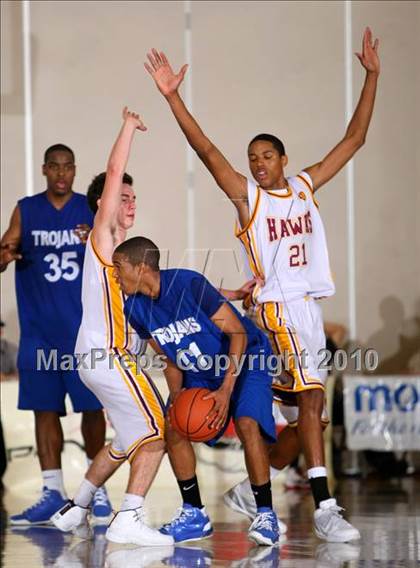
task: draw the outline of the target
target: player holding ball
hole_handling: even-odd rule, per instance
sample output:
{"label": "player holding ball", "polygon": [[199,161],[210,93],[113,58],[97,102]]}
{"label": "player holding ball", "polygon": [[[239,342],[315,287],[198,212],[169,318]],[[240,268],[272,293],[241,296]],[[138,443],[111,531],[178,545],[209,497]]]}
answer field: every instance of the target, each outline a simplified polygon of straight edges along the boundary
{"label": "player holding ball", "polygon": [[[210,425],[216,438],[221,436],[229,415],[233,418],[236,430],[244,449],[246,465],[257,507],[257,513],[249,529],[249,538],[260,545],[272,545],[279,541],[279,526],[277,517],[272,508],[272,501],[267,442],[274,443],[276,439],[275,423],[272,414],[271,376],[264,366],[266,357],[272,353],[267,337],[248,319],[242,317],[208,281],[205,277],[195,271],[179,269],[159,270],[160,253],[156,245],[145,237],[135,237],[124,242],[115,249],[112,259],[116,278],[124,294],[129,296],[125,304],[125,313],[130,323],[141,338],[148,340],[156,352],[165,355],[167,367],[164,371],[170,393],[170,402],[174,401],[182,389],[203,388],[212,391],[203,397],[214,402],[210,415]],[[213,532],[210,520],[202,503],[196,473],[196,460],[191,441],[176,430],[167,419],[165,436],[169,458],[182,495],[182,507],[172,521],[162,526],[160,532],[173,536],[175,543],[208,538]],[[219,363],[222,359],[228,363],[224,366]]]}

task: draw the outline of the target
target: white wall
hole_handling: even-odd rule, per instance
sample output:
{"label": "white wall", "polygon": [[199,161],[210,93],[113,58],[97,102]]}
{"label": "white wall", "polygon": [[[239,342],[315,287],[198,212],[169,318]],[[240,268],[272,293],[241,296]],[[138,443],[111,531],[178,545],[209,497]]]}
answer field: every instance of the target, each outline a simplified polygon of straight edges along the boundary
{"label": "white wall", "polygon": [[[107,2],[31,1],[33,87],[35,190],[44,190],[40,168],[45,147],[62,141],[75,149],[78,167],[75,189],[83,193],[93,175],[105,167],[107,156],[120,124],[120,110],[125,103],[141,113],[150,131],[137,136],[129,166],[138,193],[139,215],[132,234],[145,234],[170,251],[170,265],[180,263],[187,243],[185,140],[142,65],[147,50],[154,46],[166,51],[177,69],[184,61],[184,2]],[[247,172],[246,145],[255,133],[269,131],[283,138],[290,159],[289,174],[317,161],[338,141],[345,128],[344,39],[344,5],[342,1],[316,2],[192,2],[193,106],[202,126],[240,171]],[[420,6],[419,2],[353,2],[353,41],[356,50],[367,23],[381,40],[382,71],[376,107],[367,143],[355,159],[356,207],[357,305],[358,337],[364,344],[373,338],[385,357],[402,347],[399,334],[409,328],[412,335],[417,329],[413,319],[420,295],[419,160],[419,114],[420,86],[418,56],[420,49]],[[20,2],[4,1],[2,8],[2,232],[17,199],[25,194]],[[235,264],[232,250],[239,250],[233,234],[234,211],[202,166],[195,160],[195,201],[196,247],[215,250],[208,275],[233,287],[243,280]],[[326,318],[348,324],[345,177],[342,173],[320,191],[319,200],[328,235],[332,265],[337,285],[337,296],[323,303]],[[2,317],[7,321],[9,337],[18,338],[12,269],[2,275]],[[356,102],[364,75],[355,57],[353,65],[354,97]],[[196,255],[196,267],[202,270],[205,252]]]}

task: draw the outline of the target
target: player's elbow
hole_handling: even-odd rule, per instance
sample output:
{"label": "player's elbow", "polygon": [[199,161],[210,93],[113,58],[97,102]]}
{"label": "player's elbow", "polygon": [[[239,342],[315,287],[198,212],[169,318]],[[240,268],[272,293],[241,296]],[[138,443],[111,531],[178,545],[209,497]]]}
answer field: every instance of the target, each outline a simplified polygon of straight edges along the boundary
{"label": "player's elbow", "polygon": [[347,139],[351,147],[353,153],[360,149],[365,143],[366,141],[366,133],[360,132],[353,132],[355,133],[350,133],[347,137]]}
{"label": "player's elbow", "polygon": [[197,148],[197,154],[202,161],[207,165],[211,163],[215,154],[216,150],[215,146],[211,143],[211,141],[206,138],[201,145],[200,148]]}
{"label": "player's elbow", "polygon": [[122,177],[124,172],[123,173],[123,169],[120,164],[117,163],[113,161],[109,161],[107,165],[106,174],[107,177],[114,177],[112,178]]}
{"label": "player's elbow", "polygon": [[245,329],[239,321],[230,327],[229,331],[224,330],[230,337],[231,341],[233,339],[238,343],[238,347],[244,352],[247,346],[248,340],[247,334]]}
{"label": "player's elbow", "polygon": [[359,149],[365,144],[366,140],[366,136],[365,134],[361,134],[357,136],[355,142],[356,149]]}

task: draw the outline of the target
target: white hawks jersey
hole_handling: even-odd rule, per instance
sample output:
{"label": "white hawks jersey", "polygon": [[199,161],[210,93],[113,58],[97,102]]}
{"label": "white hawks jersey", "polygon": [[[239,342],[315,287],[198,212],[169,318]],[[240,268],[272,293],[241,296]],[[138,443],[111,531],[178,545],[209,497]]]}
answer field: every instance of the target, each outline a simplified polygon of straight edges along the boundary
{"label": "white hawks jersey", "polygon": [[304,297],[308,295],[317,298],[333,295],[335,291],[334,283],[331,275],[325,233],[318,206],[313,196],[311,177],[305,172],[301,172],[298,176],[287,178],[287,188],[279,190],[264,190],[248,179],[248,200],[250,215],[248,224],[242,229],[238,220],[236,235],[242,242],[253,274],[265,283],[261,286],[257,285],[253,290],[253,303],[276,302],[285,302]]}
{"label": "white hawks jersey", "polygon": [[95,248],[91,233],[87,242],[83,269],[82,290],[82,300],[83,314],[76,344],[76,353],[86,353],[95,348],[102,349],[109,351],[119,349],[135,354],[139,352],[142,343],[137,334],[129,324],[124,313],[124,305],[125,297],[113,275],[114,267],[103,260]]}

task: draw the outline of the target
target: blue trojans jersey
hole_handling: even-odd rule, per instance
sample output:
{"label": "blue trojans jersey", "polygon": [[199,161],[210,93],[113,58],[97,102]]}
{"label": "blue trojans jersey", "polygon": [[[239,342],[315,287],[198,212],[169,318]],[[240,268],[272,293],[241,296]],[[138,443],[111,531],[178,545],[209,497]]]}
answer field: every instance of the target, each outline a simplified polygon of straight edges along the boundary
{"label": "blue trojans jersey", "polygon": [[[184,376],[191,373],[194,378],[200,377],[206,380],[214,379],[220,382],[223,377],[215,377],[214,365],[207,363],[215,360],[215,356],[229,354],[230,340],[210,319],[226,300],[208,281],[205,277],[194,271],[180,269],[160,270],[161,285],[159,297],[155,299],[139,294],[128,297],[125,304],[125,313],[131,325],[143,339],[154,339],[169,359],[184,370]],[[247,333],[247,345],[246,354],[271,354],[271,348],[265,335],[248,318],[241,316],[231,304],[230,306],[239,318]]]}
{"label": "blue trojans jersey", "polygon": [[20,327],[20,340],[18,362],[18,367],[22,369],[36,369],[36,349],[50,350],[56,348],[58,357],[65,354],[73,354],[76,338],[82,315],[81,294],[81,279],[85,248],[74,231],[78,224],[93,225],[93,214],[90,210],[85,196],[75,193],[61,210],[57,210],[49,201],[45,192],[19,200],[18,205],[21,217],[21,241],[20,252],[23,258],[16,262],[16,289]]}

